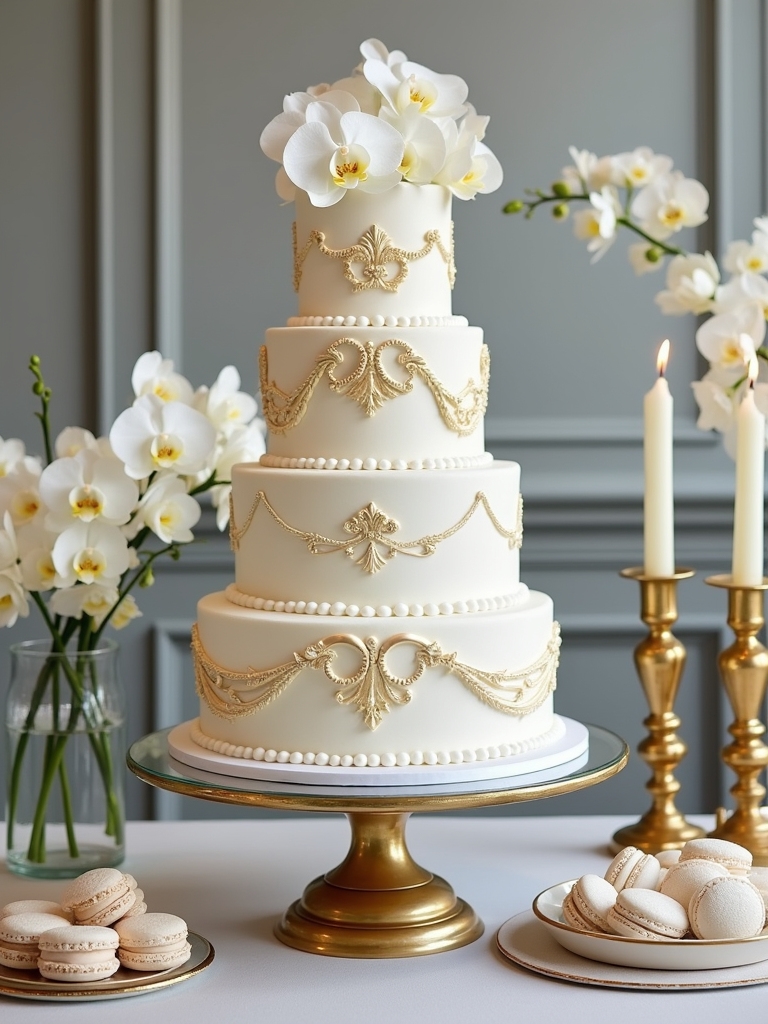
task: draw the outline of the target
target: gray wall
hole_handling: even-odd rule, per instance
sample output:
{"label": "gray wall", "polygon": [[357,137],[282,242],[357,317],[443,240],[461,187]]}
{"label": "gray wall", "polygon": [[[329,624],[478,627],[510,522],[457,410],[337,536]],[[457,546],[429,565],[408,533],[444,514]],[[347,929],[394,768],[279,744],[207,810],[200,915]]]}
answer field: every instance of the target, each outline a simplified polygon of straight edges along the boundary
{"label": "gray wall", "polygon": [[[664,319],[652,302],[660,277],[633,278],[621,243],[594,268],[570,228],[541,214],[533,223],[501,216],[502,202],[555,178],[571,144],[606,153],[648,144],[707,185],[713,197],[710,222],[684,243],[722,253],[729,239],[747,234],[751,217],[764,211],[765,1],[761,0],[578,0],[440,0],[309,4],[298,0],[4,0],[0,5],[0,348],[0,435],[21,437],[38,450],[25,366],[30,352],[39,351],[55,391],[56,424],[105,425],[128,400],[130,367],[140,352],[158,345],[197,383],[208,382],[225,362],[236,362],[248,386],[256,384],[255,353],[264,330],[295,312],[290,273],[290,209],[281,208],[273,190],[274,166],[259,153],[258,136],[286,92],[348,73],[361,40],[374,34],[427,65],[462,74],[478,109],[492,117],[488,140],[506,170],[506,184],[492,197],[455,205],[458,275],[453,308],[484,328],[494,361],[487,435],[494,454],[521,462],[526,508],[523,574],[529,584],[552,593],[565,638],[556,706],[565,714],[606,725],[637,745],[646,711],[630,658],[640,633],[637,589],[616,573],[641,559],[641,397],[652,381],[652,356],[664,335],[675,343],[669,377],[676,400],[677,560],[697,568],[697,578],[683,587],[678,633],[688,646],[689,663],[678,705],[691,751],[681,770],[683,808],[689,812],[711,810],[726,794],[717,751],[728,719],[716,675],[714,655],[726,637],[723,595],[707,590],[702,577],[729,567],[733,470],[715,438],[697,432],[689,382],[700,374],[692,318]],[[226,584],[232,573],[231,554],[208,520],[202,543],[159,572],[156,588],[140,593],[144,618],[120,635],[132,738],[195,713],[187,644],[197,596]],[[640,812],[646,807],[645,766],[636,758],[621,776],[596,790],[523,809],[527,812]],[[168,799],[131,780],[130,815],[217,813],[212,805]],[[8,642],[41,632],[33,617],[1,637],[0,665]]]}

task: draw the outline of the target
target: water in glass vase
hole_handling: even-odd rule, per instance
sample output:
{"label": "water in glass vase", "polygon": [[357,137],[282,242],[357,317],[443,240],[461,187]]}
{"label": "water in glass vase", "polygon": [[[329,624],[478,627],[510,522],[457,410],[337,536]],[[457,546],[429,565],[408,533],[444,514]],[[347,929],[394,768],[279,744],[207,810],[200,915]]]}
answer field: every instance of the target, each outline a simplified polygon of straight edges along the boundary
{"label": "water in glass vase", "polygon": [[12,647],[12,673],[6,706],[7,750],[7,864],[12,872],[39,877],[72,877],[94,867],[118,865],[124,858],[124,717],[122,693],[117,674],[117,645],[109,643],[93,651],[51,652],[49,642],[33,642]]}

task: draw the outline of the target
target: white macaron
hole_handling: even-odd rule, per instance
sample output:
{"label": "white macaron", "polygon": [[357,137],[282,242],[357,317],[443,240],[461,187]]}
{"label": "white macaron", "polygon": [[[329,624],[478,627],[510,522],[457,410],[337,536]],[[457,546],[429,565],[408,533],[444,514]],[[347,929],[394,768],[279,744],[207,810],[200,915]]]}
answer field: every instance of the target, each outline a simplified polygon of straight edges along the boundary
{"label": "white macaron", "polygon": [[697,859],[681,861],[676,865],[669,869],[665,877],[660,884],[659,891],[673,898],[687,909],[693,896],[710,880],[717,877],[729,876],[727,869],[720,864],[710,861]]}
{"label": "white macaron", "polygon": [[661,866],[657,858],[630,846],[625,848],[616,855],[606,871],[605,878],[619,892],[626,888],[656,889],[661,871]]}
{"label": "white macaron", "polygon": [[698,939],[745,939],[759,935],[765,925],[766,911],[762,896],[755,886],[745,877],[727,875],[711,879],[692,897],[688,910],[692,930]]}
{"label": "white macaron", "polygon": [[670,897],[652,890],[634,888],[624,890],[618,894],[616,903],[607,916],[608,924],[614,933],[623,936],[647,940],[678,939],[683,937],[689,929],[688,915],[683,907]]}
{"label": "white macaron", "polygon": [[617,895],[615,888],[606,880],[595,874],[586,874],[576,881],[563,902],[563,915],[567,923],[580,930],[586,931],[609,932],[610,928],[607,921],[607,914],[616,901]]}
{"label": "white macaron", "polygon": [[681,852],[681,861],[700,859],[708,860],[720,864],[728,870],[731,875],[747,877],[752,867],[752,855],[749,850],[737,844],[727,841],[714,838],[702,838],[687,842]]}

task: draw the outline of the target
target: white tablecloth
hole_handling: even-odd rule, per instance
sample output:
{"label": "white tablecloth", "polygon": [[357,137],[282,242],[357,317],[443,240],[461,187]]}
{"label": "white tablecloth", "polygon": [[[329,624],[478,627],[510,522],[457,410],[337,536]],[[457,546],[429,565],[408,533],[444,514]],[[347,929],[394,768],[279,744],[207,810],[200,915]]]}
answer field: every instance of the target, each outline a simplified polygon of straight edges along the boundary
{"label": "white tablecloth", "polygon": [[[417,815],[408,823],[408,844],[416,860],[449,880],[458,894],[472,904],[487,925],[483,938],[465,948],[436,955],[399,960],[344,960],[306,954],[285,947],[272,936],[273,923],[309,880],[338,863],[346,853],[350,829],[340,817],[222,822],[132,823],[128,826],[126,871],[133,873],[146,893],[149,909],[177,913],[215,946],[216,960],[201,976],[164,991],[119,1001],[69,1005],[27,1002],[0,996],[1,1024],[36,1024],[45,1021],[166,1024],[238,1024],[242,1022],[305,1024],[451,1024],[455,1022],[528,1024],[611,1022],[652,1024],[661,1020],[701,1024],[764,1019],[768,1002],[768,986],[678,993],[620,991],[574,985],[534,975],[505,961],[495,950],[495,932],[507,918],[529,908],[534,895],[551,884],[590,871],[602,872],[608,861],[606,842],[625,819],[603,817],[481,818]],[[3,864],[0,873],[0,905],[19,898],[56,898],[64,883],[29,880],[11,875]]]}

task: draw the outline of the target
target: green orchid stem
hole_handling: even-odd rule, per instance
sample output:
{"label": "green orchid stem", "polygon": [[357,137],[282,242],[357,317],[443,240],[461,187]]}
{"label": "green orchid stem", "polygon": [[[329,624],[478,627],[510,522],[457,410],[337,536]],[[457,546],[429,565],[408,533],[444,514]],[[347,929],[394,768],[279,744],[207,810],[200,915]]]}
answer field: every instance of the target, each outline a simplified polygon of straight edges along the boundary
{"label": "green orchid stem", "polygon": [[110,621],[122,603],[131,591],[139,582],[146,571],[154,562],[158,558],[167,553],[178,550],[176,542],[171,542],[167,546],[152,553],[147,559],[137,570],[133,578],[120,593],[117,601],[109,611],[93,634],[93,645],[97,644],[106,626]]}
{"label": "green orchid stem", "polygon": [[[646,232],[629,217],[629,203],[632,190],[628,188],[624,215],[617,217],[616,223],[627,228],[666,254],[673,256],[679,255],[684,256],[689,255],[686,251],[655,238]],[[589,193],[583,193],[564,196],[553,194],[532,193],[538,196],[535,200],[526,201],[526,218],[530,219],[537,208],[542,205],[549,203],[568,203],[572,201],[590,202]]]}
{"label": "green orchid stem", "polygon": [[62,760],[59,766],[59,773],[62,801],[69,854],[72,859],[76,859],[79,855],[79,849],[74,828],[74,819],[71,796],[71,791],[65,764]]}
{"label": "green orchid stem", "polygon": [[[59,774],[64,792],[70,794],[63,757],[68,740],[75,729],[81,712],[84,718],[89,741],[104,784],[107,804],[107,835],[122,835],[122,818],[115,794],[109,743],[100,722],[94,721],[93,714],[85,697],[83,678],[85,666],[83,658],[79,658],[74,669],[66,656],[66,645],[77,627],[66,631],[67,637],[60,633],[39,593],[33,591],[31,595],[38,606],[51,634],[55,652],[64,656],[61,665],[73,694],[69,720],[64,735],[58,734],[52,744],[47,745],[44,763],[44,772],[35,812],[28,850],[28,860],[41,863],[45,858],[45,823],[47,807],[55,776]],[[12,773],[10,806],[17,807],[21,765],[28,743],[29,730],[34,724],[34,717],[41,703],[47,680],[56,670],[52,668],[42,670],[36,688],[34,714],[31,706],[26,723],[26,728],[17,747]],[[89,616],[81,626],[79,654],[88,653],[96,644],[96,637],[92,632],[92,621]],[[70,851],[75,847],[71,800],[65,798],[63,802]],[[12,841],[11,815],[9,814],[9,836]]]}
{"label": "green orchid stem", "polygon": [[677,247],[671,246],[663,241],[654,238],[645,232],[628,217],[617,217],[617,224],[625,226],[632,231],[655,247],[659,248],[668,255],[677,256],[675,255],[685,256],[689,254],[685,251]]}

